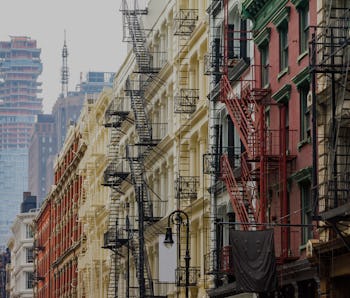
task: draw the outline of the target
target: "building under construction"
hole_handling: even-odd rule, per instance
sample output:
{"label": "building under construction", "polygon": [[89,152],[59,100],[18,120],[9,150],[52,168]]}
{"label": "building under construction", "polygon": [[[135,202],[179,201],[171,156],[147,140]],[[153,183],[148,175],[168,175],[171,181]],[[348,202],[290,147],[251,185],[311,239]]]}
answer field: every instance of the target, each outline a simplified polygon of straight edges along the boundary
{"label": "building under construction", "polygon": [[6,240],[9,235],[11,224],[18,212],[23,192],[27,190],[28,156],[28,149],[30,138],[30,134],[36,115],[42,113],[42,99],[37,96],[41,91],[39,88],[41,84],[37,80],[42,71],[42,64],[40,58],[41,51],[37,46],[36,41],[28,37],[20,36],[13,36],[10,41],[4,41],[0,42],[0,76],[1,80],[0,85],[0,194],[2,207],[0,210],[0,245],[6,245]]}

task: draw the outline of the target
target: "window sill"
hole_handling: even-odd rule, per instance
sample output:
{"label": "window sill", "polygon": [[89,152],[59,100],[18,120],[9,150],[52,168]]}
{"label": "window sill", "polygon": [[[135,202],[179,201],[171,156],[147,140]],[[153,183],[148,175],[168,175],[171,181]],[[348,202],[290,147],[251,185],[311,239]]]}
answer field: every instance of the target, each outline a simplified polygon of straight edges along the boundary
{"label": "window sill", "polygon": [[300,153],[302,147],[306,145],[311,143],[311,139],[312,138],[308,137],[302,140],[297,144],[297,148]]}
{"label": "window sill", "polygon": [[282,70],[280,72],[277,77],[278,81],[285,75],[288,73],[289,73],[289,67],[287,67]]}
{"label": "window sill", "polygon": [[308,55],[308,51],[307,50],[305,51],[298,56],[297,61],[299,65],[305,56],[306,57]]}
{"label": "window sill", "polygon": [[307,247],[306,243],[299,246],[299,251],[306,250],[306,245]]}

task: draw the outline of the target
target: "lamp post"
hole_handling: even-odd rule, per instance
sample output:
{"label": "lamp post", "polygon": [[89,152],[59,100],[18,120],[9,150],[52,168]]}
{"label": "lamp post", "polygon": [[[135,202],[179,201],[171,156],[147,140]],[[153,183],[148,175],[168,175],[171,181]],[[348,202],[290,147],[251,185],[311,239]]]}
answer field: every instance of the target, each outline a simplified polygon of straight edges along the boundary
{"label": "lamp post", "polygon": [[[186,220],[185,224],[186,226],[186,250],[184,258],[185,262],[185,297],[188,298],[189,296],[189,273],[190,259],[191,259],[189,251],[189,219],[188,214],[181,210],[175,210],[169,215],[168,220],[168,225],[166,229],[165,238],[163,243],[168,247],[171,247],[174,243],[172,236],[172,229],[170,225],[170,222],[174,223],[173,216],[176,215],[176,221],[178,224],[182,224],[184,219],[181,217],[184,216]],[[177,244],[180,245],[180,243]]]}

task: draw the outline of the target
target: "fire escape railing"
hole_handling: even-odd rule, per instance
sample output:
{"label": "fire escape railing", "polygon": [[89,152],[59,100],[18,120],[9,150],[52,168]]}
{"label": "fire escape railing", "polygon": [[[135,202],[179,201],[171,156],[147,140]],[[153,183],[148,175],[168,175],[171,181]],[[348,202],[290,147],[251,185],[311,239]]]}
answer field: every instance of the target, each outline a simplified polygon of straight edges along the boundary
{"label": "fire escape railing", "polygon": [[126,147],[126,159],[129,164],[131,180],[134,188],[138,209],[138,225],[137,236],[130,240],[130,247],[135,265],[136,275],[139,285],[139,297],[154,297],[153,282],[147,254],[145,247],[144,230],[146,226],[151,224],[158,220],[153,213],[153,203],[147,183],[145,161],[159,141],[161,137],[159,130],[160,126],[152,125],[147,110],[147,104],[146,93],[150,86],[154,82],[158,83],[156,76],[160,69],[159,61],[154,61],[154,57],[147,44],[147,39],[146,32],[143,26],[141,15],[147,13],[147,8],[137,8],[138,1],[134,1],[134,7],[128,7],[128,0],[123,0],[122,4],[123,26],[126,39],[132,46],[136,63],[134,71],[133,80],[129,77],[126,81],[125,90],[131,101],[131,107],[133,112],[135,128],[139,138],[137,143],[133,145],[129,144]]}

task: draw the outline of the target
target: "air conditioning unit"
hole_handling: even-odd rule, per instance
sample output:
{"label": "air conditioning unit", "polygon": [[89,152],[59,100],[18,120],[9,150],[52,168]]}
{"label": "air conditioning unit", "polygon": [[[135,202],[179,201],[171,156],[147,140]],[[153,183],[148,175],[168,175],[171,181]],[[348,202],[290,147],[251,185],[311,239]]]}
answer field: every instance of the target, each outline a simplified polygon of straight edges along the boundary
{"label": "air conditioning unit", "polygon": [[306,248],[306,257],[309,258],[313,258],[314,256],[313,252],[314,246],[314,245],[319,243],[320,241],[317,239],[311,239],[307,241]]}
{"label": "air conditioning unit", "polygon": [[312,104],[312,94],[310,90],[307,95],[307,108],[311,108]]}

